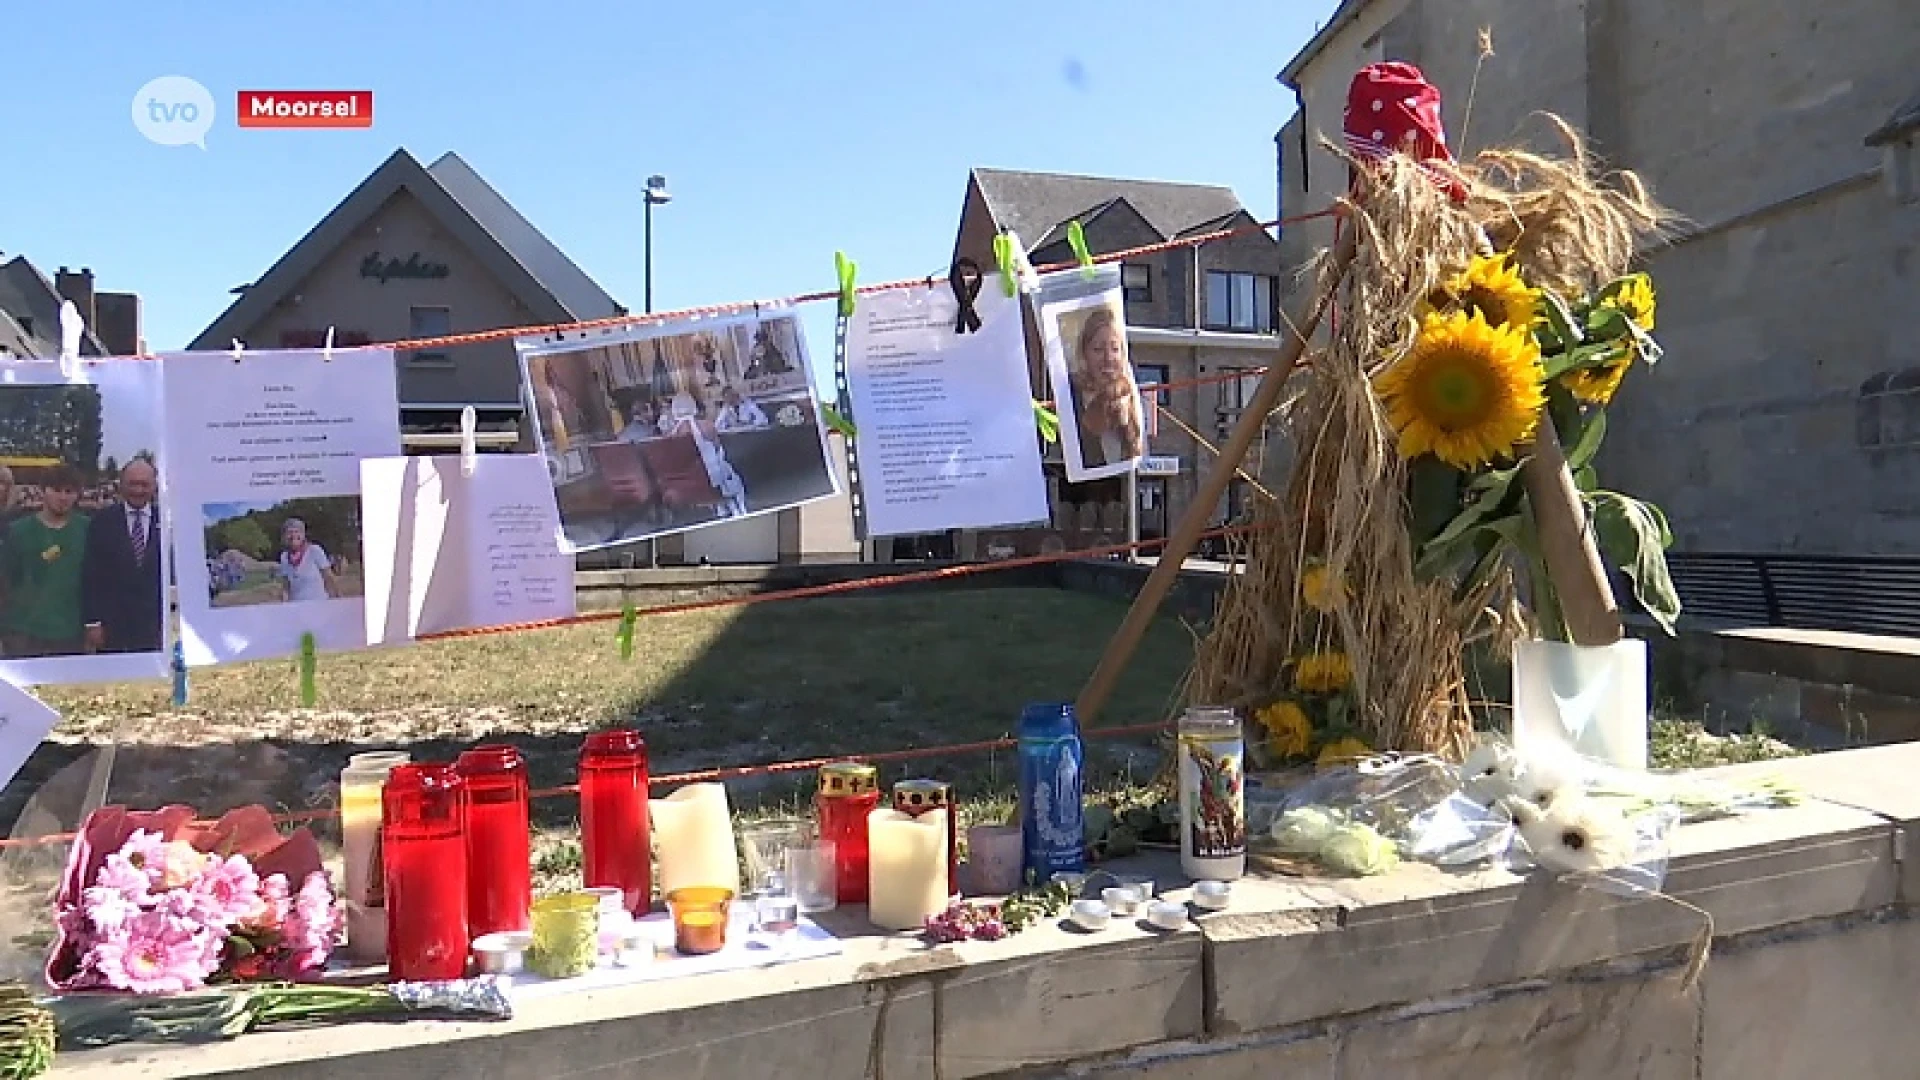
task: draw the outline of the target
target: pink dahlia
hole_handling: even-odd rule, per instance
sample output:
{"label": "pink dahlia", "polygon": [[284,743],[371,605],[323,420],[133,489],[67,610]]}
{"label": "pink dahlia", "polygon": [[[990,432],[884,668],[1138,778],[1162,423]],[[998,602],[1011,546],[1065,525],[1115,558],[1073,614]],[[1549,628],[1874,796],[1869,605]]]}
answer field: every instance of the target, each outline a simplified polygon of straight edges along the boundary
{"label": "pink dahlia", "polygon": [[111,987],[136,993],[180,992],[200,987],[212,971],[205,964],[207,952],[203,935],[196,934],[160,912],[144,912],[132,918],[120,932],[102,937],[91,950],[91,966]]}
{"label": "pink dahlia", "polygon": [[236,855],[222,859],[215,857],[210,860],[206,872],[193,882],[191,889],[197,915],[205,924],[223,930],[242,923],[258,914],[264,905],[261,895],[261,882],[248,860]]}

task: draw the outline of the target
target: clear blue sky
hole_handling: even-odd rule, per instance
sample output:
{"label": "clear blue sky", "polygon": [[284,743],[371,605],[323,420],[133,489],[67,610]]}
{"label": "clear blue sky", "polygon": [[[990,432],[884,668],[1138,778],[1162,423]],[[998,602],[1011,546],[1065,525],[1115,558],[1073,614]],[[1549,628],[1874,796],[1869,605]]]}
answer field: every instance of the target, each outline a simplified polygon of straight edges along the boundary
{"label": "clear blue sky", "polygon": [[[227,305],[231,287],[253,280],[399,145],[425,160],[455,149],[618,300],[639,311],[643,296],[641,187],[649,172],[667,175],[675,201],[655,212],[655,309],[781,296],[833,286],[833,251],[846,249],[867,281],[938,272],[948,258],[971,165],[1228,184],[1262,220],[1274,215],[1274,133],[1294,109],[1274,75],[1335,6],[1334,0],[1105,0],[1013,0],[889,5],[805,0],[660,5],[593,0],[477,4],[471,0],[333,0],[329,4],[16,4],[7,16],[9,105],[9,145],[30,151],[9,173],[0,212],[0,252],[25,255],[41,268],[92,266],[102,288],[141,293],[150,348],[180,349]],[[240,89],[372,89],[376,123],[367,131],[242,131],[233,124],[234,95]],[[134,91],[161,75],[185,75],[208,86],[220,112],[205,149],[152,145],[131,126]],[[821,304],[805,320],[816,368],[831,358],[831,313]]]}

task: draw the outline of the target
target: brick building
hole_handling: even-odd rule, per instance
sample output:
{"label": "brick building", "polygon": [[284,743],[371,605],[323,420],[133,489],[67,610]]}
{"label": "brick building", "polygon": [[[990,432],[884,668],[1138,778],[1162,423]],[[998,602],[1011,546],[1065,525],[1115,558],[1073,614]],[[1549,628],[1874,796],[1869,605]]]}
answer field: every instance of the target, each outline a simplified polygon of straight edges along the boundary
{"label": "brick building", "polygon": [[[1280,249],[1270,233],[1255,229],[1230,238],[1141,257],[1122,264],[1129,353],[1141,383],[1172,383],[1267,365],[1278,350]],[[1080,220],[1089,249],[1097,255],[1258,223],[1226,187],[975,168],[969,176],[954,253],[993,266],[992,237],[1003,230],[1017,232],[1036,266],[1073,260],[1066,233],[1071,222]],[[1076,485],[1065,482],[1057,443],[1046,454],[1054,516],[1047,534],[1021,543],[1080,548],[1125,541],[1132,527],[1143,537],[1161,537],[1186,509],[1197,484],[1196,467],[1206,467],[1208,454],[1182,428],[1182,424],[1218,446],[1256,382],[1250,377],[1211,385],[1180,387],[1158,395],[1166,411],[1150,429],[1150,464],[1139,476]],[[1030,373],[1036,398],[1051,399],[1036,326],[1028,319]],[[1248,493],[1239,481],[1212,514],[1219,521],[1241,511]],[[971,558],[979,544],[963,536],[958,554]],[[1127,512],[1130,494],[1138,517]]]}

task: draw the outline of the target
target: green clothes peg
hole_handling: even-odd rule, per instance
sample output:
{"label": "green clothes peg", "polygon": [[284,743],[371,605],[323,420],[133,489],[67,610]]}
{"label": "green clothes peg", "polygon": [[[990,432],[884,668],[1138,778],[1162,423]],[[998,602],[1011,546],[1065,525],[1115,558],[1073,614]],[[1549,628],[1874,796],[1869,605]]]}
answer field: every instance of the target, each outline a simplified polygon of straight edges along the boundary
{"label": "green clothes peg", "polygon": [[835,261],[839,290],[839,303],[838,314],[840,318],[851,318],[855,310],[855,280],[857,264],[843,252],[836,252]]}
{"label": "green clothes peg", "polygon": [[1013,258],[1013,247],[1011,238],[1006,233],[999,233],[994,236],[992,244],[1005,295],[1010,298],[1015,297],[1018,293],[1019,284]]}
{"label": "green clothes peg", "polygon": [[1096,277],[1096,268],[1086,242],[1084,230],[1080,222],[1076,219],[1069,223],[1067,238],[1069,245],[1086,278]]}
{"label": "green clothes peg", "polygon": [[633,604],[629,603],[623,607],[617,636],[623,661],[632,659],[634,644],[634,634],[637,621],[637,612]]}
{"label": "green clothes peg", "polygon": [[849,439],[856,437],[857,432],[851,419],[836,407],[825,402],[820,402],[822,417],[830,430],[834,431]]}
{"label": "green clothes peg", "polygon": [[1058,441],[1060,428],[1058,413],[1036,398],[1033,403],[1035,421],[1043,442],[1050,445]]}
{"label": "green clothes peg", "polygon": [[316,654],[316,642],[313,632],[302,633],[300,644],[299,665],[299,688],[301,707],[310,708],[315,705],[317,698],[315,675],[317,661]]}

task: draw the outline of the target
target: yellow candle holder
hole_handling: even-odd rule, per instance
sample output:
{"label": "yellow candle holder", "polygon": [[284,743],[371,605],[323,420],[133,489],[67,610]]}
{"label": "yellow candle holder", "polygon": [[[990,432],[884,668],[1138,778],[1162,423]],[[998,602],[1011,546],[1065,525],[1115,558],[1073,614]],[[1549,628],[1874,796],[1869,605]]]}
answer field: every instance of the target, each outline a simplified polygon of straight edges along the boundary
{"label": "yellow candle holder", "polygon": [[733,891],[716,887],[689,887],[676,890],[668,895],[667,900],[674,928],[675,950],[684,955],[704,955],[718,952],[725,947]]}
{"label": "yellow candle holder", "polygon": [[566,893],[540,899],[533,904],[531,915],[533,942],[525,962],[534,973],[546,978],[570,978],[585,974],[596,966],[598,955],[599,904],[596,897],[582,893]]}

